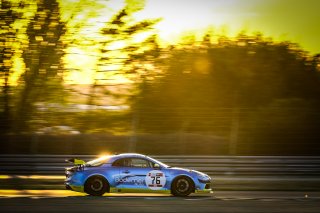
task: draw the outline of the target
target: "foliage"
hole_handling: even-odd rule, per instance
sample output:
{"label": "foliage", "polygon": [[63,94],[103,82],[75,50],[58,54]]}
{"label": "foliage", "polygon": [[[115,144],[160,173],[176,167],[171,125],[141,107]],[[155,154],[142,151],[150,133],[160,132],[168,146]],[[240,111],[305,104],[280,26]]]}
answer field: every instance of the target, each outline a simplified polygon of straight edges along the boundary
{"label": "foliage", "polygon": [[[208,43],[204,40],[197,45],[195,43],[182,46],[171,50],[162,74],[154,81],[145,81],[140,87],[141,91],[134,104],[135,113],[139,118],[138,132],[159,133],[171,133],[175,132],[209,134],[223,137],[230,141],[235,139],[238,147],[245,149],[251,144],[257,143],[268,144],[272,147],[277,147],[267,142],[267,138],[275,143],[286,144],[293,139],[291,132],[299,132],[300,137],[295,139],[295,143],[304,143],[300,135],[312,135],[313,139],[309,143],[315,143],[314,138],[319,138],[314,120],[319,120],[320,114],[313,111],[319,107],[320,87],[320,80],[318,71],[311,58],[294,44],[289,42],[275,42],[261,35],[251,36],[240,34],[236,39],[221,37],[216,44]],[[315,117],[311,119],[310,114],[304,116],[304,111],[313,112]],[[272,137],[276,129],[281,138]],[[264,126],[267,119],[270,126]],[[283,103],[274,108],[275,103]],[[309,103],[300,105],[296,103]],[[261,112],[267,113],[262,116]]]}
{"label": "foliage", "polygon": [[23,17],[23,13],[20,11],[23,6],[22,1],[13,2],[5,0],[2,0],[0,6],[0,36],[1,34],[0,43],[0,85],[2,86],[0,90],[1,91],[0,98],[0,133],[3,134],[11,130],[12,124],[11,118],[12,114],[11,105],[12,100],[11,99],[12,88],[10,86],[10,78],[12,78],[13,73],[12,68],[14,63],[13,58],[21,56],[18,47],[20,46],[20,42],[17,35],[18,35],[19,30],[16,24],[18,20]]}
{"label": "foliage", "polygon": [[63,45],[59,38],[65,33],[64,25],[60,20],[58,3],[54,0],[39,0],[37,3],[37,9],[33,18],[28,24],[26,32],[29,42],[23,51],[23,57],[26,69],[25,73],[21,76],[20,89],[18,96],[16,113],[14,131],[18,132],[27,131],[29,126],[28,123],[32,117],[35,110],[34,104],[38,102],[57,101],[58,94],[61,94],[62,90],[61,83],[62,83],[61,74],[62,69],[60,60],[63,55]]}

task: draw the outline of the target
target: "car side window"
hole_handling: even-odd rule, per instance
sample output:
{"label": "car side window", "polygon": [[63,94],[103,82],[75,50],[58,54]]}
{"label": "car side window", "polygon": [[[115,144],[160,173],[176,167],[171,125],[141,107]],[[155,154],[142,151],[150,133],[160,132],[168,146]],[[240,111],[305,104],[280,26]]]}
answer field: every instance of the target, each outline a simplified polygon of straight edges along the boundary
{"label": "car side window", "polygon": [[153,167],[153,163],[147,160],[140,158],[123,158],[115,161],[112,165],[112,166],[119,167],[129,167],[144,168],[148,168]]}
{"label": "car side window", "polygon": [[127,167],[128,165],[128,160],[125,158],[121,158],[123,159],[119,159],[114,162],[113,162],[112,166],[119,167]]}
{"label": "car side window", "polygon": [[131,161],[131,167],[144,168],[150,168],[151,166],[150,162],[144,159],[138,158],[132,158]]}

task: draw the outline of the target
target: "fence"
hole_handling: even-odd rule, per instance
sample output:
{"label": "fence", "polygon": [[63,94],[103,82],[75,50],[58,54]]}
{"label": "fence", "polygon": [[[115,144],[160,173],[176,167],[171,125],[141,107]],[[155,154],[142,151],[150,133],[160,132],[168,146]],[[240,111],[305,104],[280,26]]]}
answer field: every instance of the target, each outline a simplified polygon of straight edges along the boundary
{"label": "fence", "polygon": [[[198,170],[206,173],[212,176],[302,176],[315,177],[320,176],[320,156],[183,156],[164,155],[160,156],[151,156],[171,166],[187,168]],[[86,161],[96,158],[98,156],[88,155],[5,155],[0,155],[0,174],[15,175],[32,175],[36,174],[41,175],[64,175],[64,168],[70,166],[70,164],[65,162],[65,159],[74,158],[82,159]]]}

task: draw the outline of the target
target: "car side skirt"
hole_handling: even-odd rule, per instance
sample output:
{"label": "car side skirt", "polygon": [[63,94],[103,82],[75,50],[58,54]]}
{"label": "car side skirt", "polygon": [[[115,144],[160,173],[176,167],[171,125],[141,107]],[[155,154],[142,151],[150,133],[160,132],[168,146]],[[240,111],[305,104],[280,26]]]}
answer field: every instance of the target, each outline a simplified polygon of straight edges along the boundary
{"label": "car side skirt", "polygon": [[158,193],[165,194],[169,194],[172,192],[169,190],[157,190],[145,189],[129,188],[122,188],[110,187],[110,193]]}
{"label": "car side skirt", "polygon": [[[126,188],[122,188],[110,187],[110,193],[152,193],[167,194],[171,194],[171,190],[158,190],[144,189]],[[67,189],[78,192],[84,192],[84,187],[82,186],[72,185],[68,185],[67,183],[66,187]],[[204,189],[200,190],[195,190],[194,193],[199,194],[205,194],[214,192],[211,190],[213,189]]]}

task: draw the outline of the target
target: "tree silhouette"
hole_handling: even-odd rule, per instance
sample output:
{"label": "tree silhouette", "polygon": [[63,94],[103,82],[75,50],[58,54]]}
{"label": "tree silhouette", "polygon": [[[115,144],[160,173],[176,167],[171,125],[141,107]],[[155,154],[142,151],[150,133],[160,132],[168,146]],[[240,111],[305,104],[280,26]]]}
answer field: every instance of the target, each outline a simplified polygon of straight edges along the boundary
{"label": "tree silhouette", "polygon": [[62,96],[57,96],[62,90],[60,89],[62,80],[60,73],[62,71],[61,58],[63,55],[63,44],[60,38],[64,33],[64,24],[60,21],[59,6],[55,0],[39,0],[37,3],[37,10],[34,17],[30,22],[27,28],[27,34],[29,42],[28,46],[24,50],[23,56],[26,68],[25,72],[21,78],[20,86],[22,87],[17,105],[15,131],[20,132],[27,131],[29,126],[28,122],[35,110],[33,105],[37,102],[46,101]]}
{"label": "tree silhouette", "polygon": [[[118,11],[105,25],[101,30],[103,37],[102,41],[100,43],[97,73],[95,75],[92,90],[93,92],[95,86],[108,85],[108,77],[114,75],[121,75],[129,79],[132,74],[137,74],[141,68],[140,64],[151,59],[149,58],[154,52],[158,50],[158,46],[155,35],[152,31],[152,26],[159,21],[158,19],[150,20],[135,21],[132,16],[136,12],[143,8],[131,8],[136,4],[131,5],[129,0],[122,10]],[[141,41],[135,41],[135,36],[138,36],[142,34],[149,34]],[[111,69],[110,66],[118,65],[117,69]],[[92,103],[92,95],[89,102]],[[110,91],[106,91],[108,94]]]}
{"label": "tree silhouette", "polygon": [[22,2],[13,4],[12,2],[6,0],[2,0],[0,7],[0,15],[1,19],[0,24],[0,30],[1,34],[0,43],[0,80],[2,81],[2,85],[0,97],[1,97],[0,106],[0,117],[1,123],[0,130],[0,134],[4,134],[11,130],[11,121],[10,117],[11,113],[10,106],[10,87],[9,80],[13,63],[13,57],[16,51],[13,44],[18,42],[16,38],[17,32],[13,25],[17,19],[21,18],[22,14],[18,11],[19,7],[22,7]]}
{"label": "tree silhouette", "polygon": [[[67,20],[67,25],[69,28],[65,36],[67,46],[74,47],[98,47],[98,53],[95,52],[91,54],[97,57],[97,63],[94,70],[87,71],[92,73],[93,83],[89,85],[81,85],[73,89],[71,85],[64,88],[71,93],[80,95],[86,101],[82,102],[89,109],[99,108],[105,105],[112,105],[109,100],[118,103],[129,105],[131,94],[135,93],[135,89],[132,84],[112,83],[109,80],[116,76],[120,76],[135,81],[141,77],[141,73],[145,72],[143,65],[149,63],[153,63],[153,58],[157,58],[157,52],[160,48],[157,42],[157,38],[152,27],[159,20],[134,20],[133,14],[142,9],[142,5],[137,4],[133,1],[127,1],[126,5],[120,10],[115,13],[110,19],[104,22],[99,36],[93,38],[90,34],[83,33],[79,35],[86,26],[86,19],[94,18],[98,15],[90,12],[95,9],[97,5],[91,5],[84,7],[86,0],[82,0],[77,2],[78,7]],[[112,129],[116,129],[120,131],[128,131],[128,119],[127,112],[121,113],[106,112],[102,110],[91,110],[88,112],[84,110],[73,114],[66,119],[63,115],[61,121],[68,125],[74,126],[82,132],[91,132],[112,131]],[[69,104],[72,105],[74,101],[79,104],[79,100],[69,100]],[[75,20],[81,14],[83,19]],[[136,36],[141,36],[139,40],[135,40]],[[106,129],[106,123],[111,125]],[[117,66],[115,70],[111,68]],[[118,45],[120,41],[121,45]]]}
{"label": "tree silhouette", "polygon": [[[180,132],[206,134],[221,136],[229,140],[237,136],[238,146],[245,150],[257,143],[265,144],[258,149],[262,152],[268,142],[262,137],[267,135],[269,139],[273,137],[272,132],[278,128],[283,130],[277,133],[282,135],[282,139],[287,138],[283,142],[276,138],[273,143],[279,143],[285,146],[292,138],[289,134],[299,129],[301,135],[307,134],[319,139],[319,134],[313,130],[317,124],[311,119],[310,114],[304,116],[310,119],[303,119],[303,115],[299,116],[291,111],[284,113],[290,108],[298,108],[299,113],[306,111],[311,113],[318,107],[320,94],[319,85],[320,81],[319,74],[311,58],[295,44],[288,42],[275,42],[260,35],[250,36],[241,33],[236,39],[221,38],[217,44],[208,43],[204,40],[201,44],[191,44],[171,50],[162,74],[154,81],[147,81],[142,84],[140,94],[136,97],[135,108],[139,113],[139,132],[156,133],[162,132],[169,133]],[[269,115],[262,116],[263,108],[267,112],[272,113],[271,108],[277,105],[276,115],[283,115],[283,119],[290,122],[285,124]],[[265,128],[263,135],[258,127],[263,126],[266,119],[275,125]],[[310,126],[309,130],[293,124],[293,119],[305,126]],[[269,142],[270,148],[276,150],[276,146]],[[302,143],[301,139],[295,138],[296,143]],[[309,104],[296,104],[304,101]],[[309,143],[315,143],[314,139]],[[314,115],[319,118],[319,114]]]}

